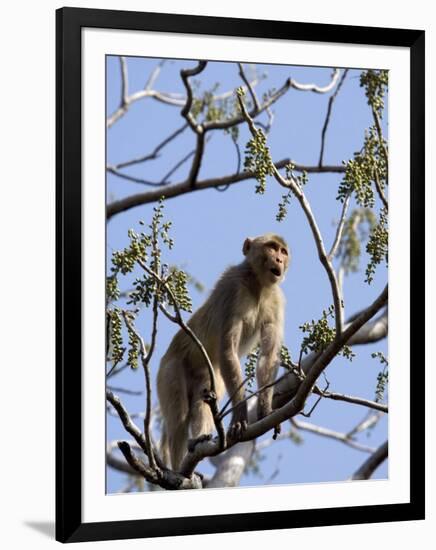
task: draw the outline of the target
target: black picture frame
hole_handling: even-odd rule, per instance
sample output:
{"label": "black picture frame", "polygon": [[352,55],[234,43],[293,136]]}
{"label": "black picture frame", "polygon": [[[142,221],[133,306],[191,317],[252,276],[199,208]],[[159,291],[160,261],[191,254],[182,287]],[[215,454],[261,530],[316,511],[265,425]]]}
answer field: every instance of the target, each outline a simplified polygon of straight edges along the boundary
{"label": "black picture frame", "polygon": [[[56,107],[57,251],[56,296],[57,300],[56,329],[57,350],[56,411],[56,540],[63,542],[71,542],[243,531],[301,527],[424,519],[424,415],[425,407],[423,391],[424,381],[424,236],[424,67],[425,31],[398,29],[271,21],[71,8],[63,8],[56,11]],[[84,27],[263,38],[324,42],[382,45],[409,48],[411,65],[410,91],[411,229],[411,266],[410,401],[411,405],[410,432],[410,503],[254,513],[224,515],[82,523],[81,407],[77,397],[81,395],[81,371],[82,265],[81,118],[81,54],[82,48],[81,31]]]}

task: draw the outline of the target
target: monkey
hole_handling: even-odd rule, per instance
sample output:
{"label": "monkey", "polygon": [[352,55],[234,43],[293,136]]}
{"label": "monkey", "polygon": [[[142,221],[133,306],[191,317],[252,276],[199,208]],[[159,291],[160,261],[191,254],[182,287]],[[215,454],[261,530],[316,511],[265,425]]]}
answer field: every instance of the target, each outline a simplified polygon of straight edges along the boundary
{"label": "monkey", "polygon": [[[222,274],[206,301],[191,317],[187,323],[203,345],[212,363],[215,375],[217,400],[222,398],[226,390],[233,407],[228,436],[238,440],[247,427],[247,402],[243,401],[245,393],[240,358],[248,353],[258,344],[260,349],[256,370],[257,388],[270,384],[276,377],[279,362],[278,358],[283,336],[285,299],[279,283],[283,281],[289,262],[289,248],[283,238],[269,232],[262,236],[245,239],[242,250],[244,257],[242,263],[230,267]],[[175,335],[161,360],[157,378],[157,388],[163,422],[161,448],[164,462],[177,472],[189,447],[194,442],[211,438],[214,426],[213,417],[209,406],[204,400],[204,390],[209,391],[211,383],[208,368],[198,346],[181,328]],[[273,386],[259,393],[257,407],[257,418],[261,419],[272,411]]]}

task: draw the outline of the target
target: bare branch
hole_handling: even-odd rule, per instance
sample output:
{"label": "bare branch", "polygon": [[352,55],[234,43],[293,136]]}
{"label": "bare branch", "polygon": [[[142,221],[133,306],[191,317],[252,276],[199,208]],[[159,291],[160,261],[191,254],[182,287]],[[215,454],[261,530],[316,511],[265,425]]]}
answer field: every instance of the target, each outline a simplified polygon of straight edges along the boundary
{"label": "bare branch", "polygon": [[372,113],[376,127],[377,132],[379,141],[379,144],[384,156],[386,165],[387,167],[389,163],[389,160],[388,151],[384,142],[380,119],[379,115],[374,107],[372,107]]}
{"label": "bare branch", "polygon": [[[242,181],[253,179],[256,175],[251,171],[245,171],[226,176],[202,180],[196,182],[195,187],[192,187],[189,178],[179,183],[174,184],[165,188],[165,199],[167,200],[194,191],[233,185]],[[109,219],[113,216],[134,207],[154,202],[160,199],[163,190],[159,189],[158,190],[148,191],[129,196],[111,203],[107,207],[107,218]],[[281,169],[291,162],[294,166],[293,170],[296,172],[319,173],[343,173],[345,170],[344,166],[307,166],[296,163],[290,159],[287,158],[275,163],[277,170]],[[140,181],[140,183],[149,183],[144,181]]]}
{"label": "bare branch", "polygon": [[367,459],[353,475],[351,478],[353,480],[364,480],[369,479],[377,468],[387,459],[388,455],[388,441],[386,441]]}
{"label": "bare branch", "polygon": [[383,204],[387,211],[389,209],[389,205],[385,195],[382,188],[378,172],[376,168],[374,168],[374,179],[377,192]]}
{"label": "bare branch", "polygon": [[159,61],[159,62],[153,70],[150,75],[149,78],[146,83],[145,88],[147,90],[151,90],[158,77],[160,73],[162,68],[166,61],[167,60],[163,59]]}
{"label": "bare branch", "polygon": [[147,400],[146,398],[146,411],[144,421],[144,429],[145,439],[150,465],[153,469],[157,468],[150,435],[151,394],[151,377],[149,365],[149,362],[154,351],[157,331],[157,316],[158,312],[157,303],[158,305],[156,294],[153,301],[153,321],[151,341],[148,353],[143,339],[139,334],[133,325],[127,314],[123,311],[123,317],[128,329],[136,338],[140,346],[141,359],[145,378]]}
{"label": "bare branch", "polygon": [[372,343],[376,342],[386,337],[388,333],[388,313],[387,309],[378,317],[374,320],[367,323],[349,339],[348,345],[352,346],[357,345]]}
{"label": "bare branch", "polygon": [[321,396],[324,398],[326,398],[338,401],[342,401],[358,405],[364,406],[371,409],[383,412],[384,413],[388,413],[388,406],[384,404],[374,401],[368,400],[364,398],[331,392],[325,391],[318,388],[314,386],[313,393]]}
{"label": "bare branch", "polygon": [[[291,79],[287,79],[283,86],[279,89],[260,105],[258,109],[254,106],[251,110],[249,114],[251,118],[254,118],[266,110],[288,92],[291,87]],[[228,129],[234,126],[236,126],[244,122],[245,118],[242,114],[225,120],[215,120],[203,123],[204,132],[211,130],[219,130]]]}
{"label": "bare branch", "polygon": [[329,99],[326,117],[324,123],[322,130],[321,137],[321,146],[319,160],[319,166],[321,166],[323,162],[324,149],[325,145],[325,139],[326,133],[330,119],[332,110],[333,104],[348,73],[348,69],[345,69],[335,91]]}
{"label": "bare branch", "polygon": [[[167,184],[164,182],[156,182],[142,178],[134,176],[121,172],[114,167],[110,165],[106,166],[106,171],[118,177],[131,182],[149,186],[152,187],[156,187],[160,188]],[[159,194],[162,195],[162,190]]]}
{"label": "bare branch", "polygon": [[345,223],[345,220],[349,204],[351,198],[351,194],[348,194],[345,200],[344,199],[343,207],[341,215],[337,228],[335,239],[333,243],[332,247],[327,257],[330,263],[335,256],[342,237],[342,235]]}
{"label": "bare branch", "polygon": [[352,438],[355,434],[368,430],[377,424],[380,419],[383,415],[382,412],[378,412],[374,413],[369,412],[362,421],[357,424],[353,429],[349,431],[347,435]]}
{"label": "bare branch", "polygon": [[121,100],[120,107],[125,107],[128,102],[128,77],[127,66],[125,57],[121,56],[119,57],[121,69]]}
{"label": "bare branch", "polygon": [[355,441],[347,434],[339,432],[334,431],[327,428],[310,423],[302,421],[297,420],[292,417],[291,422],[296,429],[309,432],[328,438],[337,440],[357,450],[364,452],[373,453],[375,449],[359,443]]}
{"label": "bare branch", "polygon": [[125,388],[119,387],[107,386],[108,389],[113,392],[122,393],[129,395],[142,395],[143,392],[139,390],[139,391],[132,390]]}
{"label": "bare branch", "polygon": [[132,468],[124,459],[116,457],[113,453],[107,451],[106,456],[106,464],[112,468],[118,471],[132,475],[138,475],[138,471]]}
{"label": "bare branch", "polygon": [[242,63],[238,63],[239,70],[239,74],[242,80],[244,81],[252,99],[255,111],[259,111],[260,109],[260,105],[256,94],[253,88],[245,74],[244,69]]}
{"label": "bare branch", "polygon": [[205,137],[204,133],[197,133],[197,140],[196,147],[193,160],[188,178],[189,185],[192,189],[195,186],[198,175],[200,169],[205,147]]}
{"label": "bare branch", "polygon": [[196,149],[194,149],[188,153],[184,156],[177,162],[175,164],[162,178],[160,183],[165,184],[165,185],[169,183],[169,178],[188,160],[192,157],[193,157],[196,151]]}
{"label": "bare branch", "polygon": [[340,69],[335,68],[332,74],[331,81],[324,87],[313,84],[303,84],[291,79],[290,85],[293,88],[300,91],[309,91],[321,94],[326,93],[332,90],[336,84],[339,78],[340,74]]}
{"label": "bare branch", "polygon": [[187,93],[186,101],[181,112],[182,117],[184,117],[191,128],[197,135],[200,131],[202,134],[202,128],[196,122],[190,111],[192,106],[193,100],[194,98],[192,88],[189,82],[189,78],[198,74],[202,72],[205,68],[207,64],[207,61],[199,61],[196,67],[189,69],[182,69],[180,72],[181,77]]}
{"label": "bare branch", "polygon": [[255,441],[250,441],[239,443],[214,458],[214,463],[216,470],[212,478],[207,483],[207,488],[231,487],[238,486],[245,469],[253,454],[255,447]]}
{"label": "bare branch", "polygon": [[138,444],[141,449],[148,455],[147,445],[144,437],[142,433],[136,425],[132,420],[127,411],[124,407],[120,400],[118,396],[114,395],[111,390],[106,389],[106,398],[116,410],[120,419],[122,423],[127,432],[131,435]]}
{"label": "bare branch", "polygon": [[169,490],[194,489],[202,488],[202,484],[200,478],[194,474],[189,478],[167,469],[157,471],[145,465],[139,457],[134,453],[129,444],[125,441],[119,441],[118,446],[126,460],[133,470],[143,477],[149,482]]}
{"label": "bare branch", "polygon": [[115,165],[111,166],[112,169],[117,170],[133,165],[146,162],[150,160],[154,160],[159,157],[158,153],[167,145],[182,133],[188,126],[187,122],[173,132],[157,145],[152,152],[146,155],[133,159],[119,163]]}

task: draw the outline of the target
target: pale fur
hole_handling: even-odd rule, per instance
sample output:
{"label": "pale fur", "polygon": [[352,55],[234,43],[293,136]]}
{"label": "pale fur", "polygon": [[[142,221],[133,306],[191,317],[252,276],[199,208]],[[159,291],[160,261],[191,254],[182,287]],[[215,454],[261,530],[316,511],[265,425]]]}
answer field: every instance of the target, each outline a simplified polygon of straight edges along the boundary
{"label": "pale fur", "polygon": [[[244,388],[237,389],[243,380],[239,359],[260,343],[261,351],[257,369],[257,381],[259,387],[271,382],[276,375],[278,354],[283,334],[284,312],[284,297],[278,283],[282,280],[288,264],[287,246],[282,238],[272,234],[267,234],[252,240],[248,238],[244,244],[245,259],[241,264],[228,268],[219,279],[206,302],[192,316],[187,323],[203,344],[213,365],[216,381],[217,398],[222,399],[225,389],[232,398],[232,406],[236,407],[232,419],[229,434],[236,437],[245,429],[247,418],[246,403],[237,406],[244,396]],[[163,420],[163,435],[161,445],[163,458],[175,471],[179,468],[187,449],[189,430],[194,440],[213,432],[214,424],[209,407],[203,400],[203,389],[210,389],[210,377],[203,358],[197,346],[183,330],[179,330],[162,358],[157,380],[157,386]],[[272,390],[267,390],[259,395],[258,416],[263,417],[271,411]],[[272,267],[281,270],[280,277],[271,273]],[[278,250],[272,250],[272,242]]]}

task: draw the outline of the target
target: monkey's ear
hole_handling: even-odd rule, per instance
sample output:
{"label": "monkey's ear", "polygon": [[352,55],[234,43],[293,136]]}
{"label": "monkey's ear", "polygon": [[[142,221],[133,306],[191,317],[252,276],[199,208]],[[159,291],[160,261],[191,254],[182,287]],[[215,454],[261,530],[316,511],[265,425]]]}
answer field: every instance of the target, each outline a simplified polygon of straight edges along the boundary
{"label": "monkey's ear", "polygon": [[244,256],[247,255],[248,252],[251,246],[252,241],[250,238],[246,238],[244,242],[242,251],[243,251]]}

